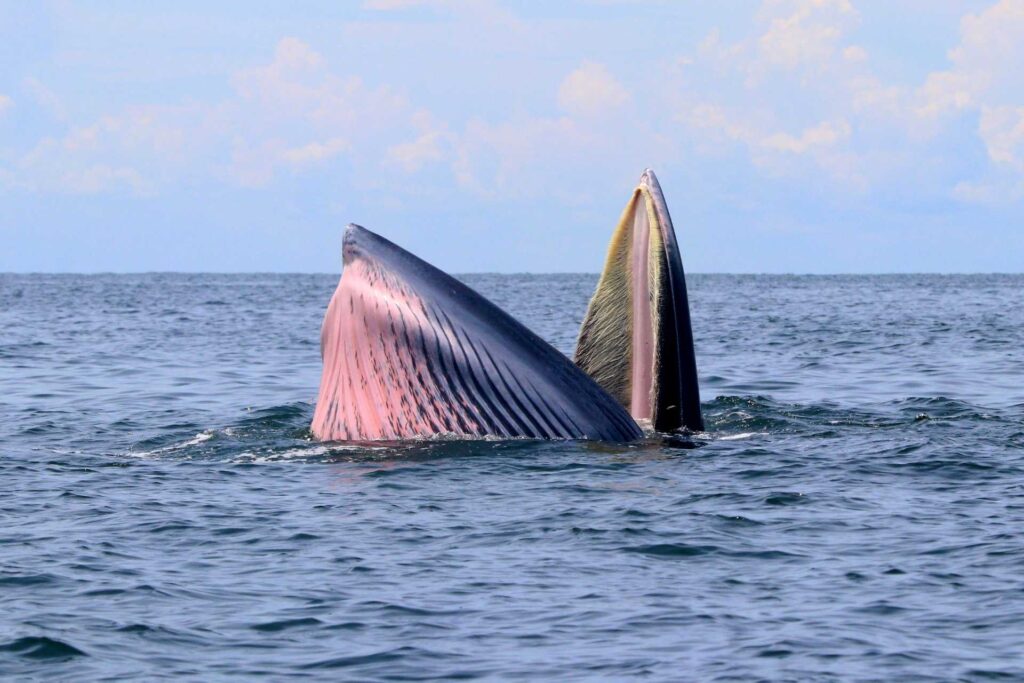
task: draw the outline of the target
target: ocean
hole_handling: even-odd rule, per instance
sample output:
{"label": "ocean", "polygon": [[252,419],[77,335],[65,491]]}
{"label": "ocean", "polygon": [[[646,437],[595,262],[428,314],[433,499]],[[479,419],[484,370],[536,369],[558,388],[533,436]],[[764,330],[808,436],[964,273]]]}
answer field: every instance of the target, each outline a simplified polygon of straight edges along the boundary
{"label": "ocean", "polygon": [[[1024,275],[768,276],[691,275],[688,280],[707,432],[687,437],[657,435],[630,445],[574,442],[430,442],[374,447],[313,443],[308,431],[320,375],[319,326],[337,275],[0,275],[0,676],[12,680],[518,680],[871,681],[1024,680]],[[469,275],[464,280],[569,355],[597,275]]]}

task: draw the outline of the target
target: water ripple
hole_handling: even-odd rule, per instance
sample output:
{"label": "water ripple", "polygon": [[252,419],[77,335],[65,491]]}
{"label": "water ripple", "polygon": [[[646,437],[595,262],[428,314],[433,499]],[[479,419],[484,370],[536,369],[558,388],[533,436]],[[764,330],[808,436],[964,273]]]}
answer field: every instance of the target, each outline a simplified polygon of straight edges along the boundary
{"label": "water ripple", "polygon": [[[690,286],[708,432],[651,436],[634,444],[427,441],[397,444],[318,444],[308,434],[319,373],[318,328],[335,276],[155,275],[130,276],[0,276],[0,482],[0,677],[12,680],[290,679],[405,680],[494,679],[543,680],[1024,680],[1020,567],[1024,566],[1024,360],[1024,278],[1016,276],[787,277],[694,276]],[[564,351],[570,352],[594,277],[570,276],[470,276],[469,281]]]}

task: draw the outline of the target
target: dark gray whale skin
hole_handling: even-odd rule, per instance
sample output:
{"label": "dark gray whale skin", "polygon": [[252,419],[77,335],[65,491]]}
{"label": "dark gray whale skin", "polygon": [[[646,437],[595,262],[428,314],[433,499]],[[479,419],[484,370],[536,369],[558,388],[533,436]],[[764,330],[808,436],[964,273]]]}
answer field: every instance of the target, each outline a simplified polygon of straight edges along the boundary
{"label": "dark gray whale skin", "polygon": [[664,407],[653,416],[652,425],[657,431],[670,431],[683,427],[693,431],[704,431],[704,423],[701,410],[696,360],[684,270],[673,225],[661,187],[653,171],[647,169],[640,180],[648,185],[662,227],[666,265],[667,285],[665,294],[661,299],[660,316],[663,323],[662,332],[658,339],[661,362],[660,390],[662,395],[659,403]]}

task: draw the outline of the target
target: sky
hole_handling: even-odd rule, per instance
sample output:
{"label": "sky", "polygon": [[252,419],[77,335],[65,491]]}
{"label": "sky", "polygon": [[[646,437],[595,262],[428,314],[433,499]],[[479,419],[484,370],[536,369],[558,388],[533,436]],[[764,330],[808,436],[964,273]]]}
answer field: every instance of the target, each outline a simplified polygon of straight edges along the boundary
{"label": "sky", "polygon": [[215,271],[340,272],[341,235],[347,222],[358,222],[450,272],[598,272],[613,228],[642,170],[651,166],[661,179],[688,272],[766,273],[1021,272],[1024,268],[1024,0],[724,0],[715,2],[583,0],[550,3],[504,0],[371,0],[347,2],[0,2],[0,272]]}

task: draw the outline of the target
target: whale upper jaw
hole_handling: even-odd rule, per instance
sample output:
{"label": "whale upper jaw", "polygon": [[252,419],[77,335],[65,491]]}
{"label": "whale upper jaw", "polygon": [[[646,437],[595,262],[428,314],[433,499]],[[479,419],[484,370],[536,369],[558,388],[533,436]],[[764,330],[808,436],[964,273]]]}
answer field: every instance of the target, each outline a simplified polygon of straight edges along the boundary
{"label": "whale upper jaw", "polygon": [[637,421],[649,420],[657,431],[670,431],[684,427],[693,431],[703,430],[695,356],[684,272],[673,225],[659,182],[652,169],[645,169],[612,235],[605,267],[581,327],[575,357],[576,363],[622,404]]}

